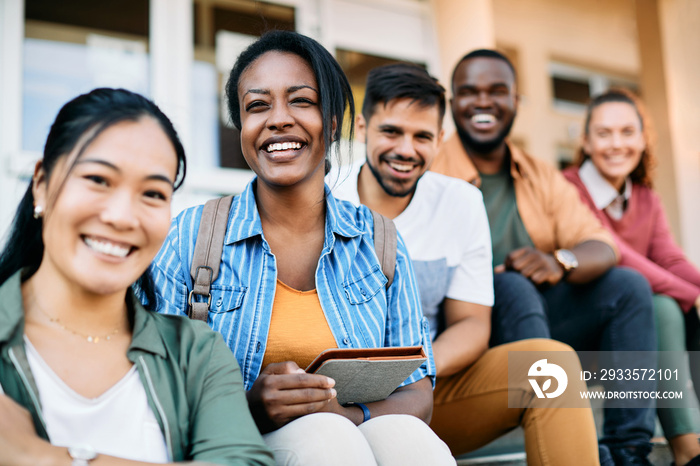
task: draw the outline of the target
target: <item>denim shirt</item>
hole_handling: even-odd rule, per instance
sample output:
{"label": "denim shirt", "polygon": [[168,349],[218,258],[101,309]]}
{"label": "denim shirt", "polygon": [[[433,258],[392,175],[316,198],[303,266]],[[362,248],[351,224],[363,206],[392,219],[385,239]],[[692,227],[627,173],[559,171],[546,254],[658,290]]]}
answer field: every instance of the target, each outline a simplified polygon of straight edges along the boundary
{"label": "denim shirt", "polygon": [[[429,359],[401,385],[413,383],[427,376],[434,382],[435,370],[429,334],[429,324],[422,314],[418,289],[411,262],[404,243],[399,235],[394,281],[388,289],[373,245],[373,222],[371,211],[364,206],[356,207],[348,202],[336,200],[326,185],[325,191],[326,213],[324,246],[315,272],[315,282],[321,306],[339,349],[393,346],[423,346]],[[260,373],[269,331],[277,277],[276,259],[264,237],[254,192],[255,178],[239,196],[234,197],[230,210],[219,273],[211,288],[211,306],[207,321],[211,328],[221,333],[238,361],[242,371],[245,388],[249,390]],[[157,308],[160,313],[186,315],[188,294],[193,286],[189,272],[203,207],[199,206],[185,210],[174,219],[166,241],[151,267],[156,287]]]}

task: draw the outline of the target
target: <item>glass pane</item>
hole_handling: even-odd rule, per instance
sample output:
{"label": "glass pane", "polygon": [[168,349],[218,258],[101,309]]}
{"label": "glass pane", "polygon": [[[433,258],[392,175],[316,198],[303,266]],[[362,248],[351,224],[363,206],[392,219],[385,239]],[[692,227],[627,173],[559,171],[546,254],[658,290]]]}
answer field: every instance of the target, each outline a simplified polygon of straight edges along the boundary
{"label": "glass pane", "polygon": [[149,25],[149,5],[148,0],[59,0],[25,0],[25,19],[30,20],[101,30],[100,31],[144,37],[148,37]]}
{"label": "glass pane", "polygon": [[195,60],[193,66],[192,111],[193,146],[196,159],[191,162],[199,168],[223,167],[249,169],[240,150],[240,133],[229,121],[225,91],[225,85],[230,71],[237,56],[243,49],[266,31],[272,29],[295,30],[295,8],[250,0],[231,0],[225,3],[212,4],[213,2],[195,0],[194,22]]}
{"label": "glass pane", "polygon": [[[367,74],[374,68],[390,64],[399,63],[405,63],[405,61],[370,54],[362,52],[343,49],[337,49],[335,57],[348,78],[353,94],[356,115],[361,113],[363,100],[365,95]],[[360,141],[360,145],[355,141],[352,152],[347,142],[349,134],[343,134],[340,146],[340,166],[348,166],[365,157],[364,141]],[[346,176],[346,172],[341,169],[338,173],[339,177]],[[421,63],[413,63],[425,68],[426,66]],[[350,118],[347,114],[345,118]],[[349,125],[345,126],[349,129]]]}
{"label": "glass pane", "polygon": [[552,78],[554,98],[557,100],[581,104],[585,104],[588,102],[590,95],[590,84],[586,81],[580,81],[556,76]]}
{"label": "glass pane", "polygon": [[[341,67],[346,74],[350,83],[355,101],[355,105],[356,113],[361,112],[362,104],[365,93],[367,75],[370,70],[377,67],[395,63],[402,63],[403,61],[350,50],[336,49],[336,58]],[[413,63],[425,68],[425,64],[421,63]]]}
{"label": "glass pane", "polygon": [[22,142],[24,150],[41,151],[51,124],[61,106],[73,97],[99,87],[122,87],[145,95],[149,94],[148,25],[148,0],[93,1],[89,0],[63,0],[59,2],[47,0],[26,0],[25,11],[25,38],[23,46],[23,129]]}

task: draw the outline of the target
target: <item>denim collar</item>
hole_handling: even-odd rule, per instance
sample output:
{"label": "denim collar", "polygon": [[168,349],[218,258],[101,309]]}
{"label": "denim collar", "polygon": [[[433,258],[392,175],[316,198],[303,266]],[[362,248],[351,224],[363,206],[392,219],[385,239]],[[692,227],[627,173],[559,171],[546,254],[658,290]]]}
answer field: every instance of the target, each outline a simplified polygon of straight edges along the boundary
{"label": "denim collar", "polygon": [[[257,176],[246,187],[244,191],[233,199],[228,222],[225,244],[229,245],[256,236],[263,236],[262,224],[257,207],[254,190]],[[356,220],[343,210],[339,210],[337,205],[339,201],[334,198],[329,187],[324,184],[324,194],[326,205],[326,230],[324,247],[331,247],[334,235],[350,238],[361,235],[362,231],[356,226]]]}

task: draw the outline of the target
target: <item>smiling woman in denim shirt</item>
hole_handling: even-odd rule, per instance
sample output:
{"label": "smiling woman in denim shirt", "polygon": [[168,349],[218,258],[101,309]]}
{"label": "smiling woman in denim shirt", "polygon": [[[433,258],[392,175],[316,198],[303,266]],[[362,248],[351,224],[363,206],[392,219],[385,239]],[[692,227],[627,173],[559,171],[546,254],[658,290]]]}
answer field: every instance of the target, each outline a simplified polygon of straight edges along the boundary
{"label": "smiling woman in denim shirt", "polygon": [[[374,250],[372,214],[367,208],[336,200],[323,182],[332,152],[337,151],[346,109],[354,119],[352,95],[347,79],[333,57],[318,42],[296,33],[278,31],[266,34],[241,54],[231,72],[227,87],[230,117],[241,132],[242,153],[257,176],[233,201],[230,209],[219,274],[211,288],[212,302],[207,323],[221,334],[240,363],[253,417],[280,464],[455,464],[447,448],[427,426],[432,410],[432,382],[434,371],[428,325],[424,322],[412,267],[404,243],[399,237],[394,281],[389,288]],[[329,348],[355,348],[423,345],[429,359],[386,399],[362,407],[339,405],[331,379],[302,370],[320,352]],[[189,273],[202,206],[186,210],[174,220],[166,243],[154,263],[159,309],[165,313],[184,314],[192,285]]]}

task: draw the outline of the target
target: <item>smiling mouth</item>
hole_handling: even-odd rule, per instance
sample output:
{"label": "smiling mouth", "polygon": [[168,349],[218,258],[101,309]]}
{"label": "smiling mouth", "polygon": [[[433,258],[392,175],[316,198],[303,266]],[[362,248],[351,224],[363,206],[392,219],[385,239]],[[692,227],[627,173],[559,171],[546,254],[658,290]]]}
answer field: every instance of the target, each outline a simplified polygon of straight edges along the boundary
{"label": "smiling mouth", "polygon": [[281,143],[275,143],[269,144],[265,150],[269,153],[278,152],[278,151],[297,150],[301,149],[303,143],[297,142],[283,142]]}
{"label": "smiling mouth", "polygon": [[403,163],[395,161],[389,161],[387,162],[390,167],[396,171],[403,173],[407,173],[411,171],[415,166],[414,164],[408,163]]}
{"label": "smiling mouth", "polygon": [[496,122],[496,119],[494,115],[490,114],[483,113],[479,113],[472,116],[471,119],[472,123],[479,124],[492,124]]}
{"label": "smiling mouth", "polygon": [[125,258],[134,248],[118,244],[104,240],[99,240],[89,237],[83,237],[84,243],[93,251],[106,255],[119,258]]}
{"label": "smiling mouth", "polygon": [[627,162],[630,158],[630,156],[626,154],[616,154],[612,155],[606,155],[604,159],[606,162],[613,163],[620,163]]}

